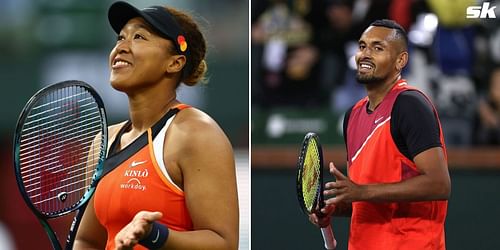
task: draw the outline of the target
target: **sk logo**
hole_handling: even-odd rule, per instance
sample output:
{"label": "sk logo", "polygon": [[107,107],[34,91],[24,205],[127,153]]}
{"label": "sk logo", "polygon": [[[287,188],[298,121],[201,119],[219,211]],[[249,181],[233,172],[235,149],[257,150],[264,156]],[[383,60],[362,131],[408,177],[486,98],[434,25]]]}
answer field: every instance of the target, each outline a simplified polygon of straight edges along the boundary
{"label": "sk logo", "polygon": [[467,7],[466,12],[466,18],[482,18],[480,19],[489,18],[496,18],[495,9],[498,6],[492,6],[490,9],[490,2],[483,2],[483,6],[471,6]]}

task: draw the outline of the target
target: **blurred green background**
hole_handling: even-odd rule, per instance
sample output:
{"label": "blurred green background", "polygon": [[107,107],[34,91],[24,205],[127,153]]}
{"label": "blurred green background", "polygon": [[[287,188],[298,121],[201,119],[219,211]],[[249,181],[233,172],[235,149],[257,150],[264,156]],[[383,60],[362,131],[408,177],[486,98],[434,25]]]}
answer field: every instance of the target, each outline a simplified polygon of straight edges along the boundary
{"label": "blurred green background", "polygon": [[[0,12],[0,78],[3,88],[0,103],[2,115],[0,117],[0,130],[4,135],[12,132],[18,115],[28,98],[42,86],[68,79],[77,79],[86,81],[95,87],[104,97],[111,123],[124,120],[127,116],[127,106],[126,97],[109,86],[108,56],[117,38],[107,21],[107,9],[112,1],[91,0],[85,1],[67,0],[61,1],[29,0],[2,0]],[[128,1],[139,7],[144,7],[157,4],[169,4],[193,14],[202,27],[209,46],[207,59],[209,83],[191,88],[184,86],[179,91],[180,99],[199,107],[209,113],[220,123],[235,145],[246,147],[248,143],[248,14],[248,1],[223,1],[212,2],[200,1]]]}
{"label": "blurred green background", "polygon": [[[0,83],[2,87],[0,94],[0,200],[0,250],[21,249],[50,249],[49,241],[44,231],[22,200],[16,186],[13,170],[11,147],[12,138],[18,116],[30,96],[43,86],[65,80],[74,79],[86,81],[94,87],[103,97],[107,111],[109,123],[114,123],[128,119],[128,103],[125,95],[112,89],[109,84],[108,56],[117,39],[107,20],[107,10],[113,1],[109,0],[57,0],[0,0]],[[240,249],[248,249],[249,241],[249,177],[248,156],[249,134],[249,60],[248,55],[249,45],[248,30],[249,0],[187,1],[136,0],[128,2],[139,8],[155,5],[169,5],[188,12],[199,22],[208,44],[208,84],[191,87],[182,86],[178,91],[179,100],[199,108],[213,117],[225,131],[235,148],[238,168],[238,178],[241,213]],[[70,218],[54,222],[61,238],[65,238]]]}
{"label": "blurred green background", "polygon": [[[282,249],[294,250],[313,249],[323,249],[323,241],[320,230],[311,224],[300,209],[295,192],[295,169],[268,167],[265,169],[252,167],[252,232],[251,236],[252,248],[261,250]],[[445,227],[447,249],[455,250],[470,249],[499,249],[500,241],[498,234],[500,203],[499,193],[500,187],[500,171],[470,170],[452,170],[451,174],[452,184],[452,193],[448,205],[448,212]],[[344,217],[334,217],[332,221],[332,227],[338,243],[337,249],[347,249],[350,218]],[[326,180],[332,180],[329,174],[325,173]]]}

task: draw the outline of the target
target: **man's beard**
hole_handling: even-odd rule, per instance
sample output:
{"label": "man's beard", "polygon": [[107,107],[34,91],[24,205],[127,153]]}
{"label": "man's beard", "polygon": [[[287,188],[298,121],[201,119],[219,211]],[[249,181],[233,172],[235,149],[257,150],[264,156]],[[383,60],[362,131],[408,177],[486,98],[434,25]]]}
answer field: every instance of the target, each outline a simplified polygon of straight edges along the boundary
{"label": "man's beard", "polygon": [[358,83],[368,85],[376,83],[379,83],[385,80],[387,78],[385,77],[377,77],[372,74],[370,75],[362,75],[358,73],[356,75],[356,79]]}

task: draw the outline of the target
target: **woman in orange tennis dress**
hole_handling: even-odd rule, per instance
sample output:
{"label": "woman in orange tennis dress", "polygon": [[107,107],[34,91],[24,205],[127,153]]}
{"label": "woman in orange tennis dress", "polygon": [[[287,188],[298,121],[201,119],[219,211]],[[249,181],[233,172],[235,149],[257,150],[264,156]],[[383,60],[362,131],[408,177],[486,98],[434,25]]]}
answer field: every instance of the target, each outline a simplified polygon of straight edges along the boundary
{"label": "woman in orange tennis dress", "polygon": [[181,82],[187,85],[194,85],[203,79],[207,66],[205,62],[206,42],[196,23],[185,13],[169,7],[154,6],[140,10],[124,2],[116,2],[110,7],[108,15],[111,26],[118,34],[118,39],[109,57],[110,79],[113,88],[128,95],[130,120],[110,127],[109,132],[110,145],[104,170],[107,174],[99,182],[94,197],[90,200],[77,233],[74,249],[236,249],[238,245],[238,207],[234,159],[231,145],[224,133],[214,120],[200,110],[181,103],[176,98],[176,90]]}

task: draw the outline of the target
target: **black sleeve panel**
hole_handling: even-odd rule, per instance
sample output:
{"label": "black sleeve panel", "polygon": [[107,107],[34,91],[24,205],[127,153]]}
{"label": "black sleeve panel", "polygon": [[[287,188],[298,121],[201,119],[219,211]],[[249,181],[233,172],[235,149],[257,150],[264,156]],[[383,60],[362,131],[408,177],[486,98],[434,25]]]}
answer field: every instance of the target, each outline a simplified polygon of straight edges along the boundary
{"label": "black sleeve panel", "polygon": [[416,155],[430,148],[443,146],[440,141],[440,136],[438,119],[433,111],[433,107],[420,92],[411,90],[400,93],[394,104],[391,115],[391,134],[395,143],[402,154],[412,161]]}

